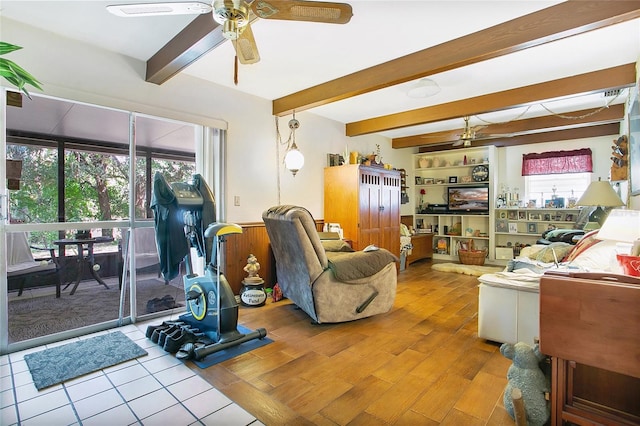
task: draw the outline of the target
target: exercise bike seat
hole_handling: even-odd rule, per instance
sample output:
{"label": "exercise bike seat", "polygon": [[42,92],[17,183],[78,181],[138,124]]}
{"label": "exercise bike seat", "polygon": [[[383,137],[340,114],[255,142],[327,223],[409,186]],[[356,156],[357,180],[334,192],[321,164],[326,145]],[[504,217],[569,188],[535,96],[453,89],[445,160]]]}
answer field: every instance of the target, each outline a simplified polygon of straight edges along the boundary
{"label": "exercise bike seat", "polygon": [[243,231],[239,225],[219,222],[214,222],[209,225],[206,230],[204,234],[206,238],[215,237],[236,233],[242,233]]}

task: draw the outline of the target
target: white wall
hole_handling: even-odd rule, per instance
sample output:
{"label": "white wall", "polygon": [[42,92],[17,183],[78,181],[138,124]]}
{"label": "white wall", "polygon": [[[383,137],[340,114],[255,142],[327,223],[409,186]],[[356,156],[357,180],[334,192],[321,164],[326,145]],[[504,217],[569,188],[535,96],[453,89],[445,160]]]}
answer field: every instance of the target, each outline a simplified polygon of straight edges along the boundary
{"label": "white wall", "polygon": [[[161,86],[144,82],[145,66],[144,62],[49,33],[1,17],[2,40],[22,46],[22,50],[11,53],[11,58],[39,79],[46,95],[150,114],[200,124],[215,126],[225,125],[228,129],[227,162],[227,209],[226,220],[240,223],[261,221],[261,211],[278,203],[278,173],[280,169],[280,204],[300,204],[308,208],[317,220],[323,218],[323,169],[326,164],[326,153],[342,153],[347,145],[349,149],[367,153],[373,152],[379,143],[384,161],[398,167],[409,168],[409,156],[398,150],[392,150],[389,139],[376,136],[346,137],[343,124],[306,112],[297,113],[296,118],[302,123],[296,134],[297,145],[305,156],[305,167],[294,177],[283,168],[281,160],[285,147],[280,147],[280,159],[276,158],[277,145],[274,118],[271,114],[271,101],[249,95],[180,73]],[[285,141],[289,133],[288,122],[291,117],[282,117],[279,122],[282,136]],[[233,206],[234,196],[240,196],[240,206]],[[2,78],[2,85],[10,87]]]}

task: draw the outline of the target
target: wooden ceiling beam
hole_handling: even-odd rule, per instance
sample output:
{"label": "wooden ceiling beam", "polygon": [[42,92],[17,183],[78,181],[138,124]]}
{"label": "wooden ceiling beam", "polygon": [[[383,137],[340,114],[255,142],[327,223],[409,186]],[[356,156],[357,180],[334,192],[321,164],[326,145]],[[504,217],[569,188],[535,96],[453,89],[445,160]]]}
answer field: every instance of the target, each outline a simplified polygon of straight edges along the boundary
{"label": "wooden ceiling beam", "polygon": [[222,36],[222,26],[213,20],[211,13],[206,13],[198,16],[179,33],[150,58],[146,63],[146,76],[145,81],[160,85],[213,49],[227,40]]}
{"label": "wooden ceiling beam", "polygon": [[373,118],[346,124],[346,136],[355,136],[379,132],[468,116],[476,114],[492,112],[554,99],[582,94],[596,93],[600,91],[622,88],[633,85],[635,81],[635,63],[615,67],[551,81],[489,94],[466,99]]}
{"label": "wooden ceiling beam", "polygon": [[[544,129],[560,128],[564,129],[613,123],[618,123],[624,119],[624,104],[617,104],[601,110],[594,114],[594,109],[566,112],[561,115],[577,118],[568,119],[552,115],[512,121],[503,123],[490,124],[486,126],[473,126],[476,130],[476,138],[473,143],[477,141],[486,139],[493,141],[501,138],[481,135],[525,134]],[[397,138],[392,139],[392,148],[404,148],[455,142],[459,139],[463,129],[458,129]]]}
{"label": "wooden ceiling beam", "polygon": [[[503,147],[550,142],[598,137],[605,136],[611,136],[615,138],[619,135],[620,127],[618,123],[605,124],[546,132],[521,135],[510,137],[492,139],[488,139],[472,142],[473,147],[492,145],[499,147]],[[444,144],[430,145],[419,148],[419,152],[430,152],[448,150],[460,149],[461,146],[454,147],[450,142]]]}
{"label": "wooden ceiling beam", "polygon": [[282,116],[356,96],[395,85],[498,57],[600,28],[634,19],[640,16],[640,0],[626,1],[580,1],[574,0],[564,2],[486,29],[386,62],[280,98],[273,101],[272,110],[274,115]]}

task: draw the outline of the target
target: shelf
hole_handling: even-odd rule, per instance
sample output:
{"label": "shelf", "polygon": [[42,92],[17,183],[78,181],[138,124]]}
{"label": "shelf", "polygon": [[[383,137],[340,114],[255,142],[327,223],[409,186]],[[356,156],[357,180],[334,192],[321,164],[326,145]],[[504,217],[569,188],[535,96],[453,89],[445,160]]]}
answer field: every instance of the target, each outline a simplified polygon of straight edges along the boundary
{"label": "shelf", "polygon": [[474,163],[472,164],[466,164],[456,165],[437,167],[428,167],[422,168],[418,167],[414,170],[417,171],[422,172],[429,171],[434,171],[451,170],[465,168],[472,168],[478,165],[485,165],[490,166],[490,164],[488,163]]}
{"label": "shelf", "polygon": [[467,212],[461,213],[455,213],[443,212],[441,213],[416,213],[419,215],[441,216],[458,216],[479,217],[487,217],[490,215],[487,213],[471,213]]}
{"label": "shelf", "polygon": [[[413,154],[413,171],[416,184],[413,190],[415,203],[414,208],[414,224],[440,232],[462,229],[462,235],[434,234],[434,258],[457,262],[457,243],[470,240],[475,241],[477,246],[489,248],[489,261],[493,260],[494,234],[493,212],[495,193],[495,172],[493,164],[495,164],[495,146],[484,146],[445,151]],[[468,188],[480,186],[488,188],[488,211],[480,213],[476,211],[433,211],[425,212],[426,205],[447,207],[448,188]],[[473,168],[481,165],[487,167],[490,171],[487,181],[473,181],[471,176]],[[438,239],[446,243],[446,254],[438,253],[437,246]],[[481,232],[483,236],[466,235]],[[450,178],[455,178],[456,182],[450,182]]]}

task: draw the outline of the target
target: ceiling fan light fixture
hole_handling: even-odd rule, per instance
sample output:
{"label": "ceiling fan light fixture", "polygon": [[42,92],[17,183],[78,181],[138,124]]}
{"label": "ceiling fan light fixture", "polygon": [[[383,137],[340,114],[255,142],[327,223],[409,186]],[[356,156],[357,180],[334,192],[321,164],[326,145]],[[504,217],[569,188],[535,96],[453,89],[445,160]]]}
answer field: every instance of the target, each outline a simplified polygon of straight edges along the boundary
{"label": "ceiling fan light fixture", "polygon": [[249,10],[244,0],[216,0],[213,4],[213,16],[214,20],[223,26],[223,36],[227,39],[236,40],[244,27],[249,24]]}
{"label": "ceiling fan light fixture", "polygon": [[222,24],[223,28],[222,33],[223,37],[229,40],[237,40],[239,37],[244,27],[239,27],[236,21],[231,20],[227,20]]}
{"label": "ceiling fan light fixture", "polygon": [[413,98],[426,98],[435,95],[441,91],[441,89],[437,83],[433,80],[428,78],[423,78],[411,86],[407,93],[407,96]]}

